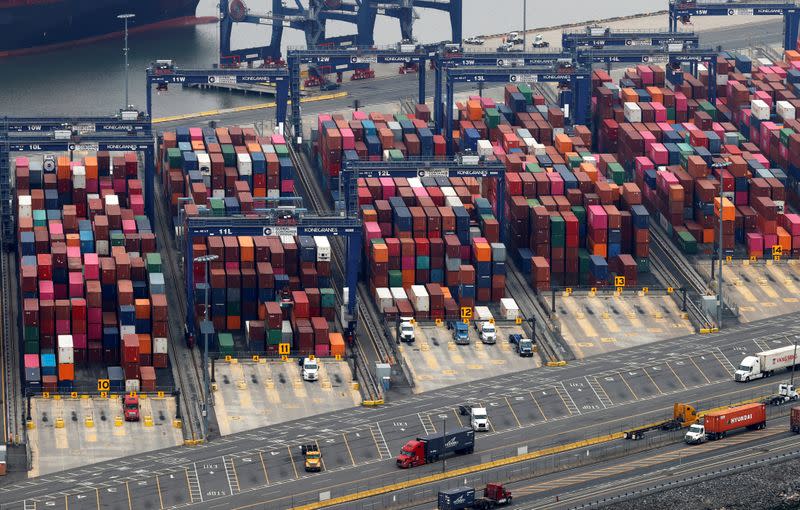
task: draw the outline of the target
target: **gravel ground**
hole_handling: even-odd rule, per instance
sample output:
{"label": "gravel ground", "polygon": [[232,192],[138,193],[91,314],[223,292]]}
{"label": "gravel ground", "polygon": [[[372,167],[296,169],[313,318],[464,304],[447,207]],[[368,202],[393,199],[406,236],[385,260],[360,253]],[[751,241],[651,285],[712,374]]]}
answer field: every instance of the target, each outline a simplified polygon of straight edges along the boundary
{"label": "gravel ground", "polygon": [[727,476],[621,503],[614,504],[607,508],[622,510],[678,509],[687,510],[691,509],[714,510],[779,510],[800,509],[800,460],[794,460],[765,466],[737,474]]}

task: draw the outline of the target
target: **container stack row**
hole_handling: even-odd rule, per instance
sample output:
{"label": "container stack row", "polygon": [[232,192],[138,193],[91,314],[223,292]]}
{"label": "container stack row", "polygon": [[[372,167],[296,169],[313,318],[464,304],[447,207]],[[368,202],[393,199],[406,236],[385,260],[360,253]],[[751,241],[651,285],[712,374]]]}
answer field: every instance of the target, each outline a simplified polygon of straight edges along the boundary
{"label": "container stack row", "polygon": [[[172,207],[173,216],[177,216],[178,210],[181,205],[187,208],[187,213],[195,211],[197,207],[207,208],[212,215],[221,216],[251,212],[255,209],[266,207],[264,199],[290,196],[294,194],[295,170],[289,156],[285,139],[279,135],[264,137],[257,136],[253,128],[180,128],[175,131],[164,133],[161,149],[162,173],[164,188]],[[187,197],[192,199],[190,206],[184,203]]]}
{"label": "container stack row", "polygon": [[161,262],[150,223],[143,210],[142,184],[138,177],[138,160],[134,153],[115,155],[101,152],[78,161],[59,156],[54,173],[44,171],[43,160],[18,156],[14,162],[17,199],[21,296],[23,315],[23,349],[25,356],[26,384],[49,391],[69,390],[77,379],[76,369],[88,365],[124,366],[125,387],[138,391],[142,367],[166,368],[168,364],[167,343],[167,306]]}
{"label": "container stack row", "polygon": [[[783,253],[797,252],[800,247],[798,217],[785,211],[786,200],[796,187],[797,167],[790,161],[800,161],[800,123],[795,118],[797,100],[795,83],[800,82],[800,64],[789,51],[785,62],[754,65],[747,57],[722,54],[716,61],[717,84],[708,84],[708,72],[701,72],[699,80],[683,74],[683,82],[667,88],[642,66],[629,70],[617,86],[595,73],[596,120],[601,127],[601,140],[608,140],[608,150],[616,150],[620,160],[631,161],[636,183],[643,189],[643,202],[685,253],[697,253],[699,244],[721,243],[728,254],[734,254],[738,245],[750,257],[770,256],[778,245]],[[709,86],[715,86],[719,97],[715,105],[706,100]],[[650,115],[650,111],[664,111],[666,119]]]}

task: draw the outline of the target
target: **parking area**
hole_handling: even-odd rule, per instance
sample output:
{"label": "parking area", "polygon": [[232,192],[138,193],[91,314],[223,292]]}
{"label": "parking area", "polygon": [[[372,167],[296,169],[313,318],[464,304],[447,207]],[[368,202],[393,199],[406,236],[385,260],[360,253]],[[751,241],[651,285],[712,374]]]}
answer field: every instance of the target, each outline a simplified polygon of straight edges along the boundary
{"label": "parking area", "polygon": [[514,346],[508,342],[509,335],[516,333],[523,334],[521,326],[506,322],[496,324],[497,344],[484,344],[479,340],[477,331],[471,325],[469,329],[470,345],[457,345],[453,340],[453,332],[443,324],[439,326],[429,323],[415,325],[415,343],[402,343],[399,348],[415,381],[414,392],[421,392],[541,366],[541,361],[537,352],[531,357],[521,357],[517,354]]}
{"label": "parking area", "polygon": [[332,359],[320,359],[319,380],[314,382],[303,381],[300,368],[296,360],[291,358],[285,362],[260,359],[257,363],[251,360],[216,361],[214,368],[215,381],[214,408],[221,435],[225,435],[359,405],[361,401],[360,392],[353,383],[351,371],[346,361],[336,361]]}
{"label": "parking area", "polygon": [[620,295],[613,293],[599,293],[593,296],[586,292],[569,294],[560,292],[556,294],[556,312],[560,320],[562,336],[572,349],[578,359],[694,333],[694,328],[688,318],[680,309],[673,297],[664,293],[658,294],[627,293]]}
{"label": "parking area", "polygon": [[54,396],[49,398],[31,398],[31,416],[34,426],[28,432],[32,453],[33,468],[28,476],[38,476],[75,467],[122,457],[138,453],[170,447],[183,443],[182,430],[174,426],[175,400],[171,397],[157,398],[140,395],[140,422],[124,422],[122,415],[122,403],[120,397],[100,398],[66,398]]}
{"label": "parking area", "polygon": [[[740,321],[749,322],[787,313],[800,311],[800,260],[759,260],[755,261],[743,260],[735,260],[723,263],[723,280],[724,284],[723,295],[738,305]],[[695,262],[695,266],[706,279],[710,281],[710,261]]]}

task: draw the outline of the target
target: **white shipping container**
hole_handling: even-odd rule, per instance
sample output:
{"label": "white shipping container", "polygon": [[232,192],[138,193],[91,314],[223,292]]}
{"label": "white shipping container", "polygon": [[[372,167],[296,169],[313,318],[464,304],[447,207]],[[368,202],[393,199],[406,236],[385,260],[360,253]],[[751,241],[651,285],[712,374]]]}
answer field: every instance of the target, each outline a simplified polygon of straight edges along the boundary
{"label": "white shipping container", "polygon": [[213,189],[212,192],[212,198],[220,198],[224,199],[225,197],[225,190],[223,189]]}
{"label": "white shipping container", "polygon": [[384,149],[386,150],[383,150],[383,161],[389,161],[390,159],[390,152],[388,149]]}
{"label": "white shipping container", "polygon": [[444,197],[453,197],[457,196],[457,195],[453,187],[446,186],[448,187],[442,187],[441,190]]}
{"label": "white shipping container", "polygon": [[716,79],[717,86],[718,85],[727,85],[728,81],[728,75],[724,74],[717,74]]}
{"label": "white shipping container", "polygon": [[489,140],[477,140],[477,152],[479,156],[486,157],[493,155],[493,146]]}
{"label": "white shipping container", "polygon": [[105,205],[108,206],[118,206],[119,204],[119,197],[114,194],[110,194],[105,196]]}
{"label": "white shipping container", "polygon": [[98,255],[105,256],[109,256],[109,241],[105,240],[95,240],[95,248]]}
{"label": "white shipping container", "polygon": [[120,325],[120,335],[123,336],[130,334],[136,334],[136,330],[135,325]]}
{"label": "white shipping container", "polygon": [[391,286],[390,291],[394,300],[407,299],[408,297],[404,288],[402,287],[392,287]]}
{"label": "white shipping container", "polygon": [[136,393],[140,392],[140,381],[137,379],[126,379],[125,383],[125,387],[126,393],[136,392]]}
{"label": "white shipping container", "polygon": [[19,217],[32,217],[32,197],[29,195],[21,195],[18,199],[18,211]]}
{"label": "white shipping container", "polygon": [[488,321],[494,318],[487,306],[474,306],[474,321],[481,322]]}
{"label": "white shipping container", "polygon": [[271,144],[262,144],[262,150],[265,154],[268,153],[275,153],[275,149],[273,145]]}
{"label": "white shipping container", "polygon": [[778,101],[776,104],[776,112],[783,120],[796,119],[796,109],[792,104],[787,101]]}
{"label": "white shipping container", "polygon": [[766,102],[762,100],[758,99],[752,99],[751,102],[751,111],[754,116],[760,120],[769,120],[770,114],[770,109]]}
{"label": "white shipping container", "polygon": [[377,287],[376,290],[376,302],[378,306],[379,311],[383,311],[385,308],[393,306],[393,299],[392,294],[389,288],[383,287]]}
{"label": "white shipping container", "polygon": [[331,260],[331,246],[328,238],[324,236],[314,236],[314,240],[316,245],[317,250],[316,253],[317,261],[321,261],[323,262]]}
{"label": "white shipping container", "polygon": [[74,346],[73,338],[72,335],[57,335],[57,345],[59,349],[66,348],[72,349]]}
{"label": "white shipping container", "polygon": [[416,177],[412,178],[408,178],[407,180],[409,187],[414,188],[422,188],[423,186],[420,178]]}
{"label": "white shipping container", "polygon": [[501,312],[503,319],[508,320],[514,320],[520,316],[520,312],[519,308],[514,299],[510,298],[501,298],[500,302]]}
{"label": "white shipping container", "polygon": [[637,103],[629,102],[624,102],[624,113],[625,119],[629,122],[642,122],[642,118],[641,109]]}
{"label": "white shipping container", "polygon": [[422,285],[412,285],[408,294],[415,311],[424,312],[430,311],[430,300],[426,288]]}
{"label": "white shipping container", "polygon": [[542,156],[546,155],[546,146],[543,144],[536,142],[533,146],[532,154],[538,156]]}
{"label": "white shipping container", "polygon": [[207,153],[198,151],[196,154],[198,163],[198,167],[201,175],[206,176],[211,176],[211,164],[210,157]]}
{"label": "white shipping container", "polygon": [[280,198],[280,189],[268,189],[267,192],[267,197],[270,198]]}
{"label": "white shipping container", "polygon": [[81,189],[86,189],[86,170],[84,166],[74,166],[72,169],[72,176],[73,184],[74,188]]}
{"label": "white shipping container", "polygon": [[403,133],[402,128],[399,122],[395,121],[387,122],[387,128],[391,130],[393,134],[393,139],[396,141],[402,141],[402,137]]}
{"label": "white shipping container", "polygon": [[445,197],[445,205],[449,207],[458,207],[463,206],[463,205],[459,197],[455,196],[447,196],[449,197]]}
{"label": "white shipping container", "polygon": [[252,175],[252,161],[250,155],[247,153],[237,153],[237,169],[240,176],[247,176]]}
{"label": "white shipping container", "polygon": [[778,214],[784,214],[785,210],[785,201],[782,201],[776,200],[772,202],[774,202],[776,206]]}
{"label": "white shipping container", "polygon": [[168,339],[165,337],[154,337],[153,340],[153,352],[159,354],[164,354],[168,353]]}
{"label": "white shipping container", "polygon": [[565,132],[564,128],[553,128],[552,131],[552,140],[555,141],[555,138],[559,135],[564,133]]}

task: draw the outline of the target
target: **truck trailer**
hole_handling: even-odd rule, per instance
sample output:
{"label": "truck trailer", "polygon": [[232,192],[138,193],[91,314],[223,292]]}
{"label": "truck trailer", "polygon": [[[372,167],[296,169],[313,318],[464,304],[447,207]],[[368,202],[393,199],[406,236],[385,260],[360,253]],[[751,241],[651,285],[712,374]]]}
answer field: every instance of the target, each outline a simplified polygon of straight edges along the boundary
{"label": "truck trailer", "polygon": [[400,453],[396,458],[396,465],[401,468],[407,468],[435,462],[447,454],[451,453],[460,454],[466,454],[474,452],[474,430],[470,428],[460,428],[444,433],[436,433],[419,437],[406,443],[402,448]]}
{"label": "truck trailer", "polygon": [[790,430],[796,434],[800,433],[800,406],[795,406],[791,408],[790,415]]}
{"label": "truck trailer", "polygon": [[512,496],[510,491],[504,488],[503,484],[493,483],[489,483],[483,490],[483,495],[480,497],[476,497],[476,490],[471,487],[459,487],[438,492],[438,510],[486,510],[494,508],[498,506],[510,505],[512,502]]}
{"label": "truck trailer", "polygon": [[695,424],[690,427],[685,436],[685,442],[689,444],[698,444],[706,441],[724,438],[730,431],[745,427],[749,430],[762,429],[766,427],[766,405],[762,403],[753,403],[718,411],[712,412],[705,415],[703,424]]}
{"label": "truck trailer", "polygon": [[735,380],[741,382],[748,382],[751,380],[771,376],[774,372],[778,370],[791,368],[795,362],[795,348],[792,344],[782,347],[757,353],[753,355],[747,356],[742,360],[734,376]]}

